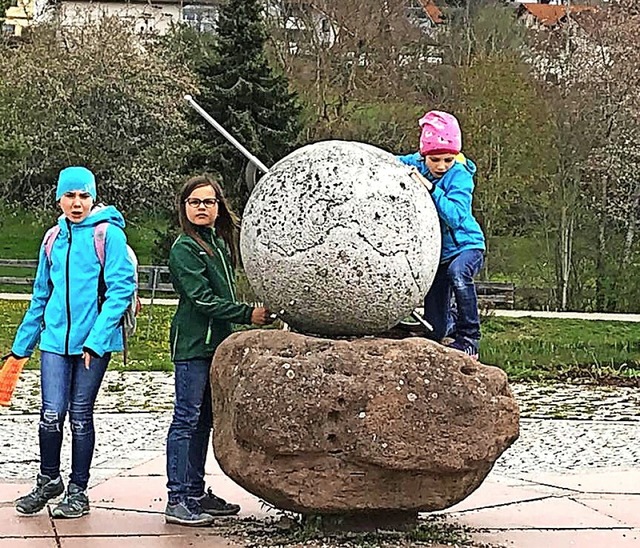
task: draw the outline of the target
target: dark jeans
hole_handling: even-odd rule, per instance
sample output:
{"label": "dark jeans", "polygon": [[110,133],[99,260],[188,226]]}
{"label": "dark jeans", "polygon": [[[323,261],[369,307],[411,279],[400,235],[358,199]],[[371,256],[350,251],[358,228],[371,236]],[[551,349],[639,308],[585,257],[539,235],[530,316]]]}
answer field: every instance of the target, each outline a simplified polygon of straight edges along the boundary
{"label": "dark jeans", "polygon": [[[451,260],[440,264],[433,283],[424,301],[425,313],[425,318],[435,330],[427,336],[437,341],[448,335],[458,340],[464,340],[477,344],[480,339],[480,323],[476,290],[473,280],[482,268],[484,260],[483,252],[479,250],[468,250],[462,252]],[[452,311],[452,295],[456,310]]]}
{"label": "dark jeans", "polygon": [[68,411],[72,437],[71,482],[85,489],[89,480],[89,472],[95,445],[95,433],[93,419],[94,404],[101,383],[111,357],[110,352],[101,358],[92,358],[89,370],[85,369],[83,356],[59,355],[51,352],[41,351],[41,384],[42,402],[39,427],[39,441],[41,461],[41,473],[55,479],[60,475],[60,456],[63,437],[63,428],[65,417]]}
{"label": "dark jeans", "polygon": [[212,411],[211,392],[209,376],[211,360],[196,359],[174,363],[175,373],[175,399],[173,419],[169,429],[167,441],[167,486],[169,493],[169,502],[173,504],[184,501],[188,497],[198,497],[204,494],[205,484],[205,464],[212,425]]}

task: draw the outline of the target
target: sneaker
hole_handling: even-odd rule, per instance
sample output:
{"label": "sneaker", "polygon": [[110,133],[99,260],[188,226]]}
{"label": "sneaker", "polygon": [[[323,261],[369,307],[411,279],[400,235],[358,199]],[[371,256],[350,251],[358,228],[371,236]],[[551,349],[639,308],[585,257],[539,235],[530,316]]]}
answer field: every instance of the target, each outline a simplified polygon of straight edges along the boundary
{"label": "sneaker", "polygon": [[66,495],[60,503],[54,507],[51,513],[54,518],[78,518],[84,516],[90,512],[89,500],[85,490],[76,484],[70,483]]}
{"label": "sneaker", "polygon": [[446,344],[447,348],[451,348],[462,352],[468,355],[477,361],[479,357],[478,350],[478,343],[472,342],[462,339],[457,339],[447,345]]}
{"label": "sneaker", "polygon": [[196,499],[187,499],[186,501],[175,503],[167,503],[165,511],[165,522],[169,524],[175,524],[196,527],[211,526],[215,520],[213,516],[205,512]]}
{"label": "sneaker", "polygon": [[48,501],[60,495],[64,492],[64,484],[60,475],[55,479],[51,479],[49,476],[38,474],[36,484],[33,490],[28,494],[19,498],[15,501],[16,510],[20,513],[25,514],[32,514],[38,512],[44,508]]}
{"label": "sneaker", "polygon": [[201,498],[196,499],[204,512],[212,516],[228,516],[238,514],[241,508],[238,504],[228,503],[223,499],[213,494],[212,490],[209,488],[205,494]]}

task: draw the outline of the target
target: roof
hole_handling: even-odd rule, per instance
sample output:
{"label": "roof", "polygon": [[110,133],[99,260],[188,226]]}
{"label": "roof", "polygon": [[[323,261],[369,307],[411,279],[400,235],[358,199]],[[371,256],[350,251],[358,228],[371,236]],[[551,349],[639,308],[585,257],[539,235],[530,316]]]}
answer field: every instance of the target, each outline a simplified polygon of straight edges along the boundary
{"label": "roof", "polygon": [[420,0],[420,1],[425,12],[430,18],[434,24],[444,24],[445,21],[443,15],[442,11],[436,6],[433,0]]}
{"label": "roof", "polygon": [[595,12],[596,8],[592,6],[578,5],[565,6],[561,5],[537,4],[521,4],[518,11],[520,16],[525,12],[529,12],[538,22],[546,26],[554,26],[567,15],[567,8],[570,14],[574,14],[587,11]]}

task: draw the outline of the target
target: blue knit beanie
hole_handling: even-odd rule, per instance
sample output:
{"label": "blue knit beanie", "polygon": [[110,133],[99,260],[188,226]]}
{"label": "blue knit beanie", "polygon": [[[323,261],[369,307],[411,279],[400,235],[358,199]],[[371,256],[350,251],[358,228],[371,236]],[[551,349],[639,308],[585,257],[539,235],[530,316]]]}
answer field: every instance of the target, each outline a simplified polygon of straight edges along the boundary
{"label": "blue knit beanie", "polygon": [[90,170],[84,167],[76,166],[68,167],[62,170],[59,175],[56,193],[56,200],[60,200],[66,192],[70,192],[79,191],[88,193],[95,201],[97,194],[96,189],[95,176]]}

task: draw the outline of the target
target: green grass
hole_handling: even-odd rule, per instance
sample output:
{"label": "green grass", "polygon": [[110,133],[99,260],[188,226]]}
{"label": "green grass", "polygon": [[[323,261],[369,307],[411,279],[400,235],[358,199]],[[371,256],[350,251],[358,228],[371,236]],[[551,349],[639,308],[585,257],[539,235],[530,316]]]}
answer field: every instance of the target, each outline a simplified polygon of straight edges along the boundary
{"label": "green grass", "polygon": [[[481,346],[481,359],[483,363],[496,365],[505,370],[511,380],[553,380],[584,379],[596,381],[640,379],[640,323],[555,319],[489,317],[483,318],[483,338]],[[169,356],[168,332],[174,307],[156,305],[152,308],[148,305],[143,307],[135,336],[131,339],[127,370],[168,371],[172,368]],[[0,348],[2,353],[9,350],[17,327],[28,304],[26,301],[0,301]],[[118,353],[114,358],[111,367],[119,370],[123,369],[122,356]],[[38,359],[30,360],[28,367],[37,368]]]}
{"label": "green grass", "polygon": [[633,378],[640,379],[640,323],[557,319],[490,317],[483,320],[483,339],[481,345],[481,358],[483,363],[497,365],[506,371],[512,380],[577,379]]}
{"label": "green grass", "polygon": [[[172,371],[172,366],[169,355],[169,347],[168,338],[170,322],[175,306],[144,306],[138,319],[138,326],[135,334],[129,342],[129,349],[127,370],[146,371]],[[17,328],[28,305],[28,301],[16,301],[0,300],[0,353],[4,354],[9,351]],[[111,369],[124,370],[122,354],[118,353],[114,357],[110,365]],[[37,354],[27,364],[26,368],[38,369],[39,363]]]}
{"label": "green grass", "polygon": [[[2,236],[0,243],[0,259],[11,259],[36,260],[42,239],[47,229],[55,224],[57,217],[55,211],[44,213],[39,218],[33,214],[22,210],[0,205],[0,229]],[[129,244],[135,251],[140,265],[147,265],[154,264],[152,253],[157,235],[155,230],[166,228],[166,220],[153,218],[142,221],[127,221],[126,231]],[[33,278],[35,270],[30,268],[0,267],[0,276],[16,276]],[[0,284],[0,291],[20,293],[30,293],[31,285]]]}
{"label": "green grass", "polygon": [[[481,358],[484,363],[494,364],[504,369],[512,380],[577,379],[634,379],[640,384],[640,324],[617,322],[539,319],[526,318],[516,319],[490,316],[483,318],[483,339],[481,347]],[[163,306],[143,307],[137,332],[130,344],[128,369],[141,370],[170,370],[168,332],[173,308]],[[45,230],[55,222],[57,215],[54,210],[39,216],[0,204],[0,258],[35,259]],[[534,238],[528,239],[520,238],[517,242],[507,239],[492,243],[494,268],[509,274],[505,278],[522,284],[536,286],[544,283],[549,274],[544,267],[521,268],[523,264],[537,264],[537,258],[544,255],[544,242]],[[130,245],[135,249],[141,264],[152,264],[151,254],[157,229],[162,229],[167,221],[151,218],[144,221],[129,221],[126,230]],[[26,302],[0,301],[0,354],[8,351],[16,328],[26,307]],[[249,302],[255,297],[241,271],[238,277],[238,298]],[[0,268],[0,275],[32,276],[30,269]],[[17,291],[30,292],[31,286],[0,286],[0,291]],[[120,354],[114,358],[112,367],[122,368],[122,360]],[[529,272],[528,278],[517,278],[516,272]],[[30,367],[37,367],[38,359],[30,360]]]}

